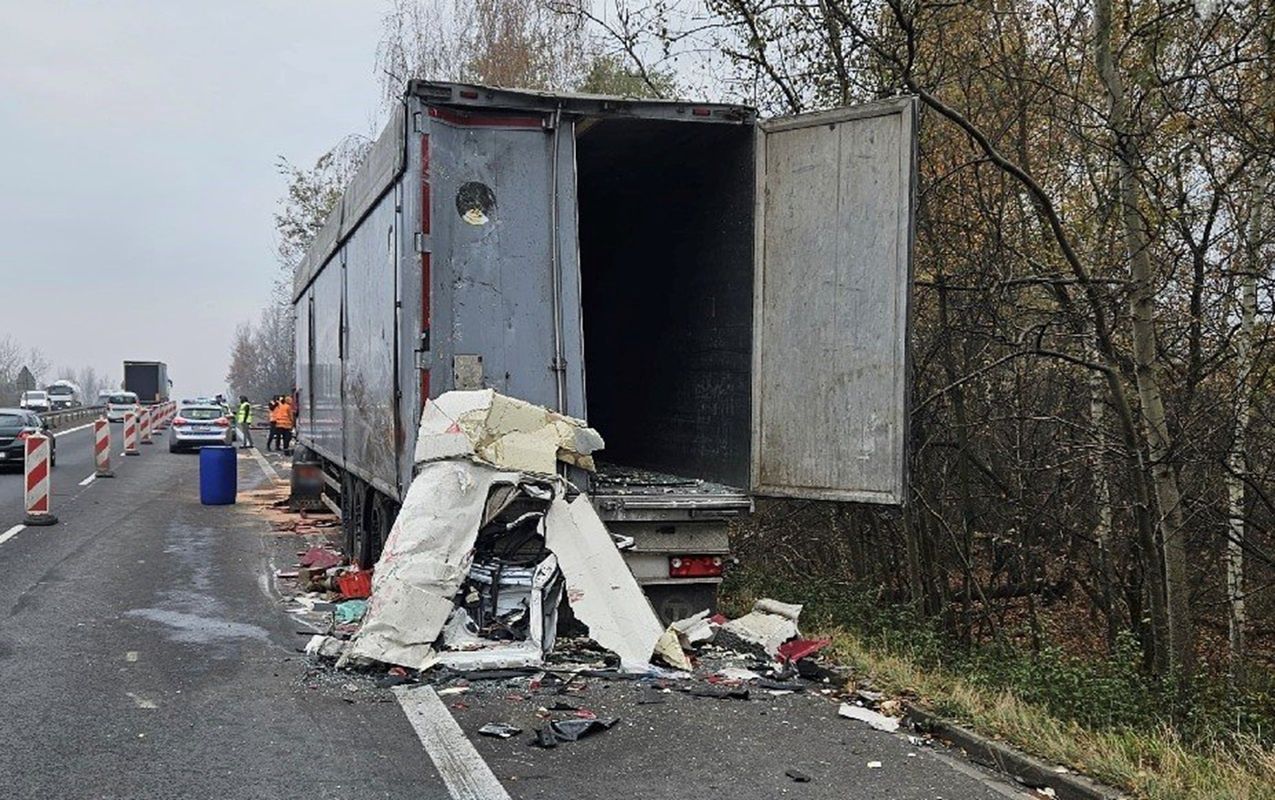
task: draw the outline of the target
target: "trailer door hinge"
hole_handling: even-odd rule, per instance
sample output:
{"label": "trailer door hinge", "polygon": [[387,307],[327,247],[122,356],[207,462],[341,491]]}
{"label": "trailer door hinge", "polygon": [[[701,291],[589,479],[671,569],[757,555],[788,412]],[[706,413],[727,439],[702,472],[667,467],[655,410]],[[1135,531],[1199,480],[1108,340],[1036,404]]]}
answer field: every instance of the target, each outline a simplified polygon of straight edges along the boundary
{"label": "trailer door hinge", "polygon": [[413,237],[415,252],[419,254],[426,252],[425,247],[425,241],[423,232],[418,231],[413,234]]}
{"label": "trailer door hinge", "polygon": [[554,357],[550,363],[551,370],[558,372],[562,372],[566,370],[567,362],[565,358],[561,357]]}

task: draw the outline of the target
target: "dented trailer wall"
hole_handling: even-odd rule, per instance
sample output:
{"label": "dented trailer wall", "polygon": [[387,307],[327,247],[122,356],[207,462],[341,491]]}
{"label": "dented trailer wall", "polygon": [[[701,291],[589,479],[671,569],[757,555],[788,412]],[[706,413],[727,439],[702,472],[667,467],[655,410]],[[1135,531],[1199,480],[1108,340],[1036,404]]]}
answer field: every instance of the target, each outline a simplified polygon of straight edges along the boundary
{"label": "dented trailer wall", "polygon": [[415,227],[406,223],[420,212],[404,188],[407,168],[407,117],[401,107],[394,115],[297,270],[294,286],[296,380],[299,399],[298,442],[326,460],[336,470],[356,477],[390,500],[398,501],[410,477],[409,427],[413,439],[419,412],[411,409],[419,396],[401,382],[403,362],[411,363],[413,344],[404,337],[404,324],[415,319],[400,307],[405,296],[419,296],[419,279],[413,245]]}

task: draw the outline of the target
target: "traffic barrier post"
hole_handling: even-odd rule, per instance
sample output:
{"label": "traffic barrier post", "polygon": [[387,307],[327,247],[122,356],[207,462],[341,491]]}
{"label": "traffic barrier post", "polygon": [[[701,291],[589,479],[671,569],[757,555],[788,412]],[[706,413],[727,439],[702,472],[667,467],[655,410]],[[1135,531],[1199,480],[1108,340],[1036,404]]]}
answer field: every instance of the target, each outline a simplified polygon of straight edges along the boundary
{"label": "traffic barrier post", "polygon": [[111,444],[109,423],[104,417],[94,421],[94,433],[95,477],[100,478],[109,478],[114,477],[110,461],[110,450]]}
{"label": "traffic barrier post", "polygon": [[50,437],[37,433],[28,435],[25,439],[25,516],[24,523],[29,526],[46,526],[56,524],[59,520],[51,513],[50,446]]}
{"label": "traffic barrier post", "polygon": [[134,456],[141,455],[137,445],[137,427],[138,423],[137,416],[134,412],[129,411],[125,413],[124,424],[124,455],[129,456]]}
{"label": "traffic barrier post", "polygon": [[141,411],[139,425],[140,443],[146,445],[154,444],[151,439],[152,423],[152,416],[150,407],[143,407]]}

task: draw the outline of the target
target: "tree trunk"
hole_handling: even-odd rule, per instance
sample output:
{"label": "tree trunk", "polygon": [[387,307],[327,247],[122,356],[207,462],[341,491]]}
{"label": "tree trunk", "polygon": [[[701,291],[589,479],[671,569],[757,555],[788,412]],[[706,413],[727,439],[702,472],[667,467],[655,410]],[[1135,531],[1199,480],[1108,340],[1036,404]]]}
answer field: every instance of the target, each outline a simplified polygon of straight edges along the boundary
{"label": "tree trunk", "polygon": [[1094,432],[1093,454],[1090,461],[1097,515],[1093,534],[1097,547],[1097,560],[1099,589],[1106,625],[1106,639],[1109,650],[1114,650],[1119,627],[1115,598],[1115,585],[1112,552],[1112,541],[1114,518],[1110,485],[1107,474],[1105,455],[1107,443],[1103,397],[1106,381],[1101,373],[1091,370],[1088,374],[1090,409],[1090,423]]}
{"label": "tree trunk", "polygon": [[1167,647],[1170,671],[1190,676],[1193,666],[1193,647],[1189,606],[1186,536],[1177,477],[1170,462],[1173,446],[1160,386],[1155,317],[1155,295],[1148,235],[1139,208],[1139,193],[1135,170],[1139,168],[1136,145],[1130,133],[1129,116],[1123,85],[1112,56],[1112,23],[1111,0],[1095,0],[1095,53],[1098,72],[1108,95],[1111,128],[1117,160],[1124,245],[1130,265],[1131,291],[1131,328],[1137,389],[1141,406],[1152,483],[1157,501],[1168,629]]}
{"label": "tree trunk", "polygon": [[[1238,686],[1243,681],[1244,633],[1246,624],[1243,579],[1244,571],[1243,550],[1246,533],[1245,510],[1246,437],[1251,413],[1251,399],[1248,386],[1251,367],[1251,345],[1256,303],[1256,259],[1251,259],[1250,269],[1241,277],[1240,330],[1236,338],[1236,419],[1233,444],[1228,458],[1229,472],[1227,480],[1229,507],[1226,571],[1228,610],[1229,676],[1232,686]],[[1254,211],[1255,220],[1261,216],[1260,211]]]}

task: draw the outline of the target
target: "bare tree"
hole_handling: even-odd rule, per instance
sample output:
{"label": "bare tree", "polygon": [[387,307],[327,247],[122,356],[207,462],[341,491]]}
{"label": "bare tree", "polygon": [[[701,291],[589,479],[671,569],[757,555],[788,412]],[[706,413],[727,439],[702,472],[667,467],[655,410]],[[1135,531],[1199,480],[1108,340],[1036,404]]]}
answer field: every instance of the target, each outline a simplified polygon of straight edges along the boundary
{"label": "bare tree", "polygon": [[589,48],[576,19],[551,7],[543,0],[476,0],[464,3],[453,0],[394,0],[384,18],[384,33],[376,55],[383,93],[387,102],[397,102],[408,79],[468,81],[497,86],[565,90],[576,87],[588,70]]}

